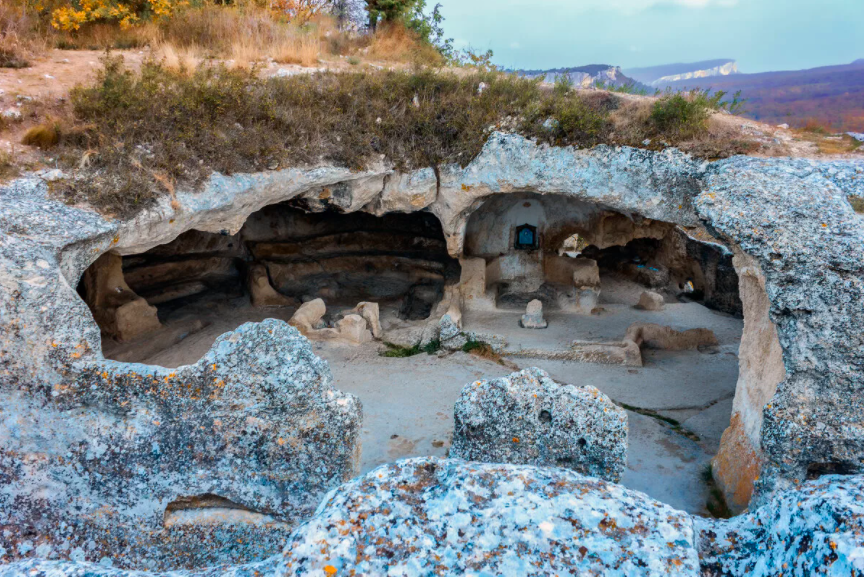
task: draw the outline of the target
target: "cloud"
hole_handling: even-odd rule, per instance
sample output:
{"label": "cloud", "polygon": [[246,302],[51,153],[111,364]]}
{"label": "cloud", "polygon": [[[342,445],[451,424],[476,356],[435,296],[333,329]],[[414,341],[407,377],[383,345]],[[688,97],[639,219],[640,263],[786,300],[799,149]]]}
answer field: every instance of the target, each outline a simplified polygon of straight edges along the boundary
{"label": "cloud", "polygon": [[522,47],[521,46],[519,42],[513,42],[509,45],[511,49],[517,50]]}
{"label": "cloud", "polygon": [[575,2],[571,0],[509,0],[510,6],[518,6],[531,7],[535,9],[566,10],[572,12],[585,12],[599,10],[613,11],[625,14],[635,14],[659,6],[674,6],[693,9],[702,9],[714,6],[729,7],[736,6],[740,0],[579,0]]}

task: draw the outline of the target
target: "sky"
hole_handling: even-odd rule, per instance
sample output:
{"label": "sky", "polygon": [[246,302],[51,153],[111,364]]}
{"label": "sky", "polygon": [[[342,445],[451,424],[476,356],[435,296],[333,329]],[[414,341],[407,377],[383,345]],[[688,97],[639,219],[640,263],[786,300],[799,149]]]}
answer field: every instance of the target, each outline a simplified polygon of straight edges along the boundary
{"label": "sky", "polygon": [[470,47],[477,51],[494,50],[494,63],[508,68],[543,69],[594,64],[610,64],[627,68],[730,57],[738,61],[740,71],[750,73],[774,70],[790,70],[845,63],[864,57],[864,0],[428,0],[428,5],[441,2],[446,36],[454,38],[456,48]]}

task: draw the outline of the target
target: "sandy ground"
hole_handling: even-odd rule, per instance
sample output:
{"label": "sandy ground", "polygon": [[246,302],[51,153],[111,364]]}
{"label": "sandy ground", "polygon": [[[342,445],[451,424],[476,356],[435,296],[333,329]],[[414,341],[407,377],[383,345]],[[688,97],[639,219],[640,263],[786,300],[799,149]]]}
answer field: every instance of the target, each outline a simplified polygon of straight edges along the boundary
{"label": "sandy ground", "polygon": [[[704,515],[708,489],[700,477],[719,446],[720,436],[729,422],[738,369],[737,353],[743,321],[692,303],[669,303],[663,312],[639,311],[622,304],[606,303],[604,314],[588,316],[548,312],[549,329],[532,331],[518,327],[519,311],[465,316],[465,329],[504,336],[509,347],[563,349],[573,340],[620,340],[630,323],[640,321],[670,325],[679,330],[698,327],[713,329],[721,344],[716,353],[644,351],[645,367],[637,368],[537,359],[513,359],[520,368],[539,366],[559,382],[595,386],[617,402],[642,409],[650,409],[677,420],[700,438],[697,442],[658,419],[628,410],[630,426],[628,467],[621,483],[686,511]],[[315,342],[312,349],[330,364],[336,388],[358,395],[364,406],[361,472],[400,458],[427,455],[446,456],[453,430],[453,407],[463,387],[474,380],[501,377],[512,371],[492,361],[460,352],[446,355],[422,354],[407,358],[387,358],[379,355],[386,348],[378,342],[360,346]],[[231,300],[203,300],[170,313],[164,331],[126,344],[104,343],[105,354],[114,359],[175,367],[198,361],[218,336],[246,322],[256,322],[268,318],[288,319],[293,311],[289,308],[254,309],[244,297]]]}

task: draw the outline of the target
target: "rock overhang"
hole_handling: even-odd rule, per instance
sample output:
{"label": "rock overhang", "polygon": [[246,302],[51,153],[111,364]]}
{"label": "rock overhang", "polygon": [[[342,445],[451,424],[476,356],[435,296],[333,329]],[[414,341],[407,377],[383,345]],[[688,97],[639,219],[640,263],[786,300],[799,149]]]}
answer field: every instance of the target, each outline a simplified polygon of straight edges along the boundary
{"label": "rock overhang", "polygon": [[[109,220],[86,208],[66,206],[48,195],[54,172],[21,179],[1,188],[0,237],[0,310],[3,396],[23,398],[33,415],[40,405],[59,410],[79,391],[78,407],[91,406],[108,414],[125,411],[123,403],[140,401],[133,386],[115,397],[108,383],[123,383],[131,374],[152,376],[154,382],[172,382],[171,372],[210,378],[205,364],[171,371],[102,360],[99,331],[74,288],[84,269],[103,253],[133,254],[169,241],[190,228],[233,234],[251,213],[267,205],[301,197],[344,210],[428,210],[441,220],[452,256],[461,255],[468,216],[490,196],[520,191],[563,195],[618,211],[687,227],[704,227],[730,246],[754,258],[765,274],[771,319],[777,326],[788,376],[765,411],[765,422],[756,448],[766,452],[767,461],[759,484],[763,497],[802,478],[810,464],[861,461],[864,445],[855,432],[861,426],[862,407],[842,401],[861,388],[861,313],[854,308],[863,299],[861,219],[845,199],[849,195],[864,196],[863,163],[737,157],[712,163],[698,161],[673,149],[660,152],[602,146],[587,150],[539,146],[519,136],[495,133],[478,157],[465,168],[442,166],[438,176],[429,169],[403,175],[382,163],[362,173],[327,166],[228,176],[214,174],[199,192],[181,190],[128,220]],[[249,345],[249,335],[261,329],[242,327],[215,344],[208,358]],[[273,383],[264,379],[251,388],[273,393]],[[254,509],[268,509],[265,498],[246,499]],[[283,360],[273,357],[266,368],[279,373]],[[205,403],[202,410],[209,415],[214,407]],[[354,448],[343,447],[346,461]],[[285,372],[286,381],[299,378]]]}

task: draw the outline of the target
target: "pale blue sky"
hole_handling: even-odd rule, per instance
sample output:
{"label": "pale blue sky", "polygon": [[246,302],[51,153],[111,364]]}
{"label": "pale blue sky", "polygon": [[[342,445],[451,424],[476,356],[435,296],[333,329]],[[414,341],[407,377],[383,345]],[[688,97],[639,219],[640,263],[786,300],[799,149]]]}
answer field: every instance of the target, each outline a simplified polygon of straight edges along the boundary
{"label": "pale blue sky", "polygon": [[447,36],[455,39],[458,48],[468,45],[479,50],[494,49],[496,64],[518,68],[549,68],[601,63],[632,67],[721,58],[736,58],[742,72],[797,69],[850,62],[864,57],[864,0],[436,0],[441,2]]}

